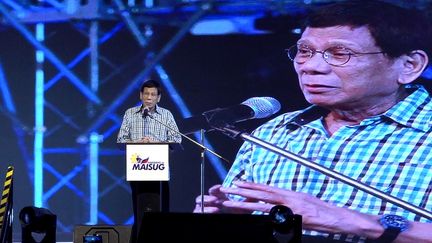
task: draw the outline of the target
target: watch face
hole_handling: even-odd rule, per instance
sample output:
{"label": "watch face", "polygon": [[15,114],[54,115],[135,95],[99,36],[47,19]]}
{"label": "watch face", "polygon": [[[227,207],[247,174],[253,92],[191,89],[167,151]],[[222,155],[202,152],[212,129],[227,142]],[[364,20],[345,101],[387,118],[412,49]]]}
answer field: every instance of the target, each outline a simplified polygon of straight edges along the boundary
{"label": "watch face", "polygon": [[381,218],[381,222],[382,224],[385,228],[392,227],[400,229],[402,231],[406,230],[408,227],[408,221],[403,217],[396,215],[385,215]]}

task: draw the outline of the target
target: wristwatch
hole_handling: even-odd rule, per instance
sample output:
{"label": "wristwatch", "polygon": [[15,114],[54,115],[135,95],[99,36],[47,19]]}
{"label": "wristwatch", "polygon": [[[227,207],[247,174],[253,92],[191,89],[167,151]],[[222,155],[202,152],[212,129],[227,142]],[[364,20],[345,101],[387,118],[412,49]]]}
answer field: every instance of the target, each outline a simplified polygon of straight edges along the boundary
{"label": "wristwatch", "polygon": [[382,216],[379,221],[384,228],[385,229],[382,235],[378,238],[372,241],[372,242],[383,243],[390,243],[394,241],[397,237],[399,233],[404,231],[409,228],[409,224],[408,220],[401,216],[388,214]]}

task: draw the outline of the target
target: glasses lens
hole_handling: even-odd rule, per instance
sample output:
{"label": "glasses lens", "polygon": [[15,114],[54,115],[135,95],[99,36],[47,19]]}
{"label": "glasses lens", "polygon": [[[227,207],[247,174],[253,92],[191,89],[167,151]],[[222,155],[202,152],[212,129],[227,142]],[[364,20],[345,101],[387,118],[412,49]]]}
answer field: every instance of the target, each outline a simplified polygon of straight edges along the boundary
{"label": "glasses lens", "polygon": [[295,57],[297,54],[297,47],[295,46],[291,46],[290,48],[286,49],[285,50],[288,57],[291,61],[294,61]]}
{"label": "glasses lens", "polygon": [[349,61],[352,54],[350,51],[345,48],[339,47],[333,47],[326,50],[322,52],[313,50],[306,46],[300,45],[295,45],[285,50],[290,60],[300,64],[304,63],[308,60],[317,52],[322,54],[322,57],[328,64],[336,66],[340,66],[345,64]]}
{"label": "glasses lens", "polygon": [[330,48],[324,51],[323,53],[323,57],[325,61],[331,65],[339,66],[342,65],[346,64],[349,61],[351,54],[349,51],[343,48],[340,48],[336,47],[334,48]]}
{"label": "glasses lens", "polygon": [[306,47],[304,47],[295,45],[286,50],[288,55],[289,59],[298,63],[303,63],[307,61],[312,55],[313,51]]}

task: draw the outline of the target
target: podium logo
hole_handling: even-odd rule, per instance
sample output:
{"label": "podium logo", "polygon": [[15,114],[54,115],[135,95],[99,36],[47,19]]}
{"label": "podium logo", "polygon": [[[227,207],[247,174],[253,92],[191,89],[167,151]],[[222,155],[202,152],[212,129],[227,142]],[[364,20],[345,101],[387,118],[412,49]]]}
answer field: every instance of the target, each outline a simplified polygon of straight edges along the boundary
{"label": "podium logo", "polygon": [[142,159],[142,156],[136,153],[131,155],[131,162],[133,163],[132,168],[132,170],[163,170],[165,169],[165,165],[164,162],[158,161],[151,161],[149,156],[148,158]]}

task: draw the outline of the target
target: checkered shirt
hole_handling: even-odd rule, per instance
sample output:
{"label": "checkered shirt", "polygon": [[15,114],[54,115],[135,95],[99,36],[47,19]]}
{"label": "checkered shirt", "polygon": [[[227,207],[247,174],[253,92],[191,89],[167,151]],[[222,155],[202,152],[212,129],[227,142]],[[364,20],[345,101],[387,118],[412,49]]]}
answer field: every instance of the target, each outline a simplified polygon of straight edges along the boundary
{"label": "checkered shirt", "polygon": [[[151,137],[156,139],[160,142],[170,142],[181,143],[181,135],[180,135],[174,131],[179,131],[173,116],[170,111],[159,106],[156,106],[155,112],[150,114],[155,118],[153,119],[147,116],[148,117],[143,118],[143,111],[142,106],[138,106],[127,109],[125,113],[123,119],[121,127],[118,134],[117,141],[119,143],[133,142],[140,140],[146,136]],[[173,129],[172,130],[159,123],[158,121],[164,124]]]}
{"label": "checkered shirt", "polygon": [[[323,117],[329,112],[317,106],[311,106],[303,110],[284,114],[279,116],[256,129],[252,135],[258,138],[361,182],[428,211],[432,210],[431,192],[432,188],[432,101],[427,91],[421,85],[411,85],[406,87],[411,94],[384,113],[364,120],[360,124],[342,127],[330,137],[323,125]],[[224,182],[224,186],[232,186],[233,181],[242,180],[271,185],[313,195],[322,200],[338,206],[348,208],[365,213],[379,215],[387,213],[402,215],[410,220],[428,222],[425,218],[419,216],[315,171],[246,141],[241,147],[233,164]],[[238,196],[231,200],[242,200]]]}

